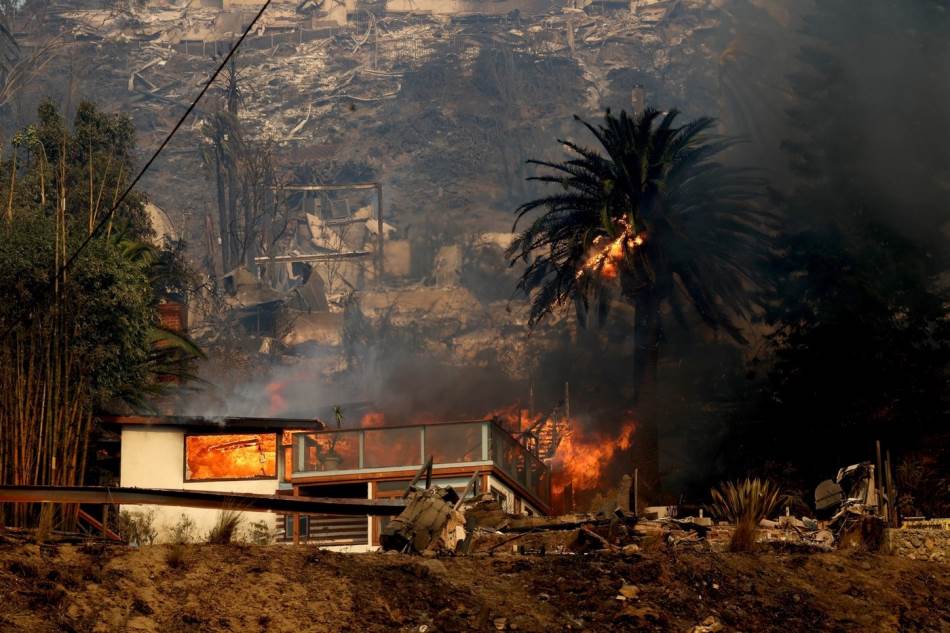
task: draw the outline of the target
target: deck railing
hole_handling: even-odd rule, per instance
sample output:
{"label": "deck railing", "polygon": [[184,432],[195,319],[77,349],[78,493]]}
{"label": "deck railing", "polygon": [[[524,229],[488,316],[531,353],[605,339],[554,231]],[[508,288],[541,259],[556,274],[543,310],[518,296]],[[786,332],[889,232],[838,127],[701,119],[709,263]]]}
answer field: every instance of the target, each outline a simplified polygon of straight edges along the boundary
{"label": "deck railing", "polygon": [[295,433],[293,439],[293,475],[311,474],[339,474],[356,471],[375,470],[410,471],[418,469],[430,455],[437,466],[493,465],[526,490],[546,504],[550,501],[550,469],[494,420],[483,421],[365,428]]}

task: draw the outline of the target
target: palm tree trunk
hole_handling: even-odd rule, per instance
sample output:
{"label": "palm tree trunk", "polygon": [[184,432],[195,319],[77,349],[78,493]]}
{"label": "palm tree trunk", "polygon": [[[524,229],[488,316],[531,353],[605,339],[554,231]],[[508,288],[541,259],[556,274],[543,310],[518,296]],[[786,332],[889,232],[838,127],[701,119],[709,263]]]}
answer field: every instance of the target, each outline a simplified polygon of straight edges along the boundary
{"label": "palm tree trunk", "polygon": [[654,502],[658,500],[660,485],[659,456],[659,415],[660,407],[657,378],[660,342],[662,337],[660,314],[660,303],[655,293],[643,293],[636,298],[634,375],[636,395],[637,430],[634,439],[634,458],[642,490],[640,499]]}

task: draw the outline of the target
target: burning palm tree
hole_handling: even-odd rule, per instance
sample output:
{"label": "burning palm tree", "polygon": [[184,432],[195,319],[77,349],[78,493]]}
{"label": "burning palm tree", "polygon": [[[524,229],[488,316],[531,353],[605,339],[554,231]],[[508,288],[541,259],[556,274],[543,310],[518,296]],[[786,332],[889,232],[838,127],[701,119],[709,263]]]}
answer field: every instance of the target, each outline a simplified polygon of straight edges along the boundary
{"label": "burning palm tree", "polygon": [[684,305],[691,304],[706,325],[744,343],[736,320],[750,316],[750,290],[761,285],[760,268],[770,253],[769,225],[771,220],[756,204],[765,183],[748,169],[727,166],[713,159],[736,142],[709,134],[714,119],[704,117],[676,127],[677,111],[665,113],[649,108],[632,116],[622,111],[618,117],[607,111],[602,125],[595,126],[577,118],[601,144],[598,151],[567,141],[559,141],[575,156],[564,162],[529,161],[550,171],[530,180],[559,185],[564,190],[520,205],[515,226],[538,210],[544,210],[515,239],[507,254],[512,264],[521,259],[528,265],[517,286],[531,297],[530,323],[535,324],[558,307],[573,301],[582,324],[593,311],[602,323],[615,296],[635,307],[635,353],[632,369],[638,392],[640,427],[635,442],[644,452],[639,460],[648,480],[656,476],[657,427],[655,417],[655,381],[663,329],[662,313],[665,307],[683,323]]}

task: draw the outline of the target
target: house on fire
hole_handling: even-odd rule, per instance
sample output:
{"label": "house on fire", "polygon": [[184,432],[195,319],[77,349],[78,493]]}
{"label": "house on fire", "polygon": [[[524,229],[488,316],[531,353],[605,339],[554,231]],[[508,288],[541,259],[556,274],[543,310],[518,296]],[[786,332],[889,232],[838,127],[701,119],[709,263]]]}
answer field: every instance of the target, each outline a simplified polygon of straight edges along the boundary
{"label": "house on fire", "polygon": [[[479,491],[491,493],[509,512],[542,515],[550,512],[551,482],[549,466],[494,419],[412,425],[329,430],[318,420],[254,418],[228,418],[214,419],[174,416],[115,416],[102,421],[120,431],[120,486],[131,487],[345,498],[383,499],[400,497],[427,459],[432,456],[432,485],[452,486],[461,494],[475,472]],[[246,513],[247,523],[264,521],[279,542],[308,543],[344,551],[364,551],[378,547],[380,530],[388,519],[383,517]],[[217,510],[154,505],[153,510],[160,541],[184,514],[194,522],[199,535],[207,534],[217,519]],[[129,510],[143,511],[141,505]]]}

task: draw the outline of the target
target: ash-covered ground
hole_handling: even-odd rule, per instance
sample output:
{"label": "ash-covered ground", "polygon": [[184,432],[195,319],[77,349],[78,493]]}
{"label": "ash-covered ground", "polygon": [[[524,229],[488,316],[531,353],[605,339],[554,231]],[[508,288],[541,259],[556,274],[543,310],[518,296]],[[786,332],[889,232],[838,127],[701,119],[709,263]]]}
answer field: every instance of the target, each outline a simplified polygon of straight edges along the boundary
{"label": "ash-covered ground", "polygon": [[609,554],[526,556],[511,554],[430,559],[390,553],[348,555],[321,551],[311,547],[190,545],[174,568],[168,564],[170,546],[127,547],[0,545],[0,624],[10,632],[228,632],[342,631],[361,632],[573,631],[766,632],[940,632],[950,630],[950,577],[946,565],[853,551],[812,554],[769,552],[738,554],[656,549],[631,555]]}

